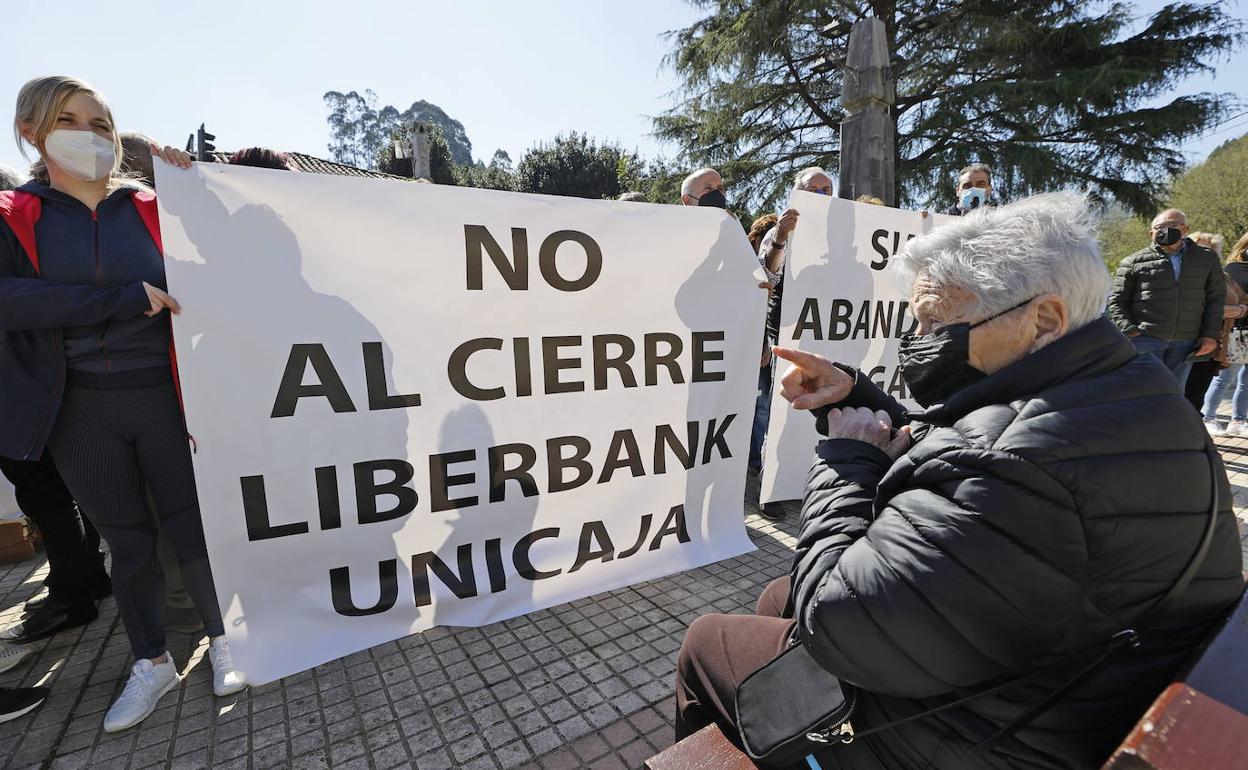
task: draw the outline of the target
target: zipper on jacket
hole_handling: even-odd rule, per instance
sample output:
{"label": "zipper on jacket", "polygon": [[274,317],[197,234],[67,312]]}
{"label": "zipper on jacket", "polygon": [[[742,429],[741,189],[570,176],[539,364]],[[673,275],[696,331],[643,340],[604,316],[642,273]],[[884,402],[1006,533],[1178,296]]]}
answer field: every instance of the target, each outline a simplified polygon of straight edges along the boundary
{"label": "zipper on jacket", "polygon": [[[1177,324],[1179,319],[1181,302],[1182,253],[1180,251],[1179,258],[1179,274],[1174,276],[1175,284],[1175,296],[1173,320],[1171,327],[1171,332],[1168,341],[1174,341],[1177,333]],[[1172,275],[1174,272],[1174,266],[1168,253],[1163,252],[1167,258],[1167,262],[1171,269]]]}
{"label": "zipper on jacket", "polygon": [[[99,225],[98,210],[91,210],[92,228],[92,253],[95,269],[97,287],[103,289],[104,285],[102,269],[102,262],[99,245]],[[105,320],[97,338],[97,346],[104,359],[105,371],[111,373],[111,364],[106,346],[105,339],[109,324]]]}

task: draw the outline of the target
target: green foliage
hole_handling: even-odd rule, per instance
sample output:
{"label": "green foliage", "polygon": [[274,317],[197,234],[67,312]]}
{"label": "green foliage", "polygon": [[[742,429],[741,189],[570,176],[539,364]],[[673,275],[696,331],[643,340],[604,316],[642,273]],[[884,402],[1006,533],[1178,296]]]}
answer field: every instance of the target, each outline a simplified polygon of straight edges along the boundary
{"label": "green foliage", "polygon": [[[995,188],[1004,199],[1069,185],[1091,188],[1141,213],[1154,210],[1166,182],[1184,166],[1177,144],[1222,118],[1235,100],[1209,93],[1168,97],[1186,76],[1212,68],[1211,62],[1235,49],[1244,26],[1227,12],[1228,2],[1175,2],[1137,24],[1130,3],[1096,0],[1086,3],[1043,0],[689,0],[707,13],[698,23],[673,33],[668,63],[683,80],[681,105],[655,120],[658,136],[678,142],[691,165],[713,165],[768,209],[787,192],[794,170],[818,164],[835,172],[839,158],[840,103],[845,36],[824,37],[822,27],[835,19],[850,21],[872,14],[885,22],[897,90],[896,184],[898,204],[935,209],[952,202],[952,173],[970,161],[988,162],[996,168]],[[836,65],[825,74],[816,73],[816,63],[825,55]]]}
{"label": "green foliage", "polygon": [[505,167],[493,163],[489,166],[478,163],[470,166],[456,166],[455,171],[456,182],[461,186],[499,190],[516,190],[515,176],[509,167]]}
{"label": "green foliage", "polygon": [[1248,134],[1222,145],[1209,155],[1206,161],[1177,178],[1172,187],[1169,205],[1187,212],[1190,229],[1222,234],[1226,243],[1225,252],[1248,230]]}
{"label": "green foliage", "polygon": [[635,191],[644,194],[649,202],[658,203],[678,203],[680,198],[680,185],[687,171],[663,159],[656,159],[644,164],[637,158],[629,155],[631,162],[619,171],[621,191]]}
{"label": "green foliage", "polygon": [[1103,258],[1109,271],[1113,273],[1120,261],[1127,256],[1150,244],[1150,218],[1133,214],[1120,207],[1109,211],[1101,222],[1099,238]]}
{"label": "green foliage", "polygon": [[379,107],[376,94],[368,89],[362,95],[355,91],[344,94],[333,90],[324,94],[323,99],[330,110],[327,120],[331,134],[330,151],[334,160],[363,168],[377,168],[376,163],[395,131],[403,127],[423,122],[440,128],[451,157],[456,164],[472,165],[471,144],[461,123],[451,118],[439,107],[423,100],[415,102],[407,109],[401,112],[389,104]]}
{"label": "green foliage", "polygon": [[354,91],[344,94],[333,91],[328,92],[322,97],[330,110],[327,120],[331,134],[329,149],[334,161],[362,168],[376,169],[376,161],[398,122],[398,111],[388,106],[378,111],[376,94],[369,89],[362,95]]}
{"label": "green foliage", "polygon": [[500,148],[496,150],[489,165],[503,170],[510,173],[514,170],[514,165],[510,156],[506,151]]}
{"label": "green foliage", "polygon": [[600,199],[617,197],[624,189],[620,180],[637,174],[640,163],[615,145],[598,143],[590,137],[573,132],[565,136],[558,136],[549,144],[542,143],[529,150],[516,169],[516,190],[526,192]]}

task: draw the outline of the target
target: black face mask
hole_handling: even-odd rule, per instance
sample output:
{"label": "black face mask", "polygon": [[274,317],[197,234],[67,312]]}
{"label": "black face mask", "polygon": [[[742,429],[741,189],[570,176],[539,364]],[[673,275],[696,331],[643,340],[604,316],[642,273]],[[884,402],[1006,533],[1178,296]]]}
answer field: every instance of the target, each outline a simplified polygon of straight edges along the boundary
{"label": "black face mask", "polygon": [[1160,246],[1171,246],[1178,242],[1182,237],[1180,230],[1174,227],[1170,227],[1163,230],[1158,231],[1154,233],[1154,242]]}
{"label": "black face mask", "polygon": [[974,324],[965,322],[946,325],[936,332],[927,335],[909,334],[901,338],[899,349],[899,369],[913,399],[925,408],[945,401],[956,392],[988,377],[985,373],[971,366],[969,362],[969,339],[971,330],[1031,303],[1032,298]]}
{"label": "black face mask", "polygon": [[711,190],[697,199],[697,205],[714,207],[722,209],[726,208],[727,200],[725,195],[722,190]]}

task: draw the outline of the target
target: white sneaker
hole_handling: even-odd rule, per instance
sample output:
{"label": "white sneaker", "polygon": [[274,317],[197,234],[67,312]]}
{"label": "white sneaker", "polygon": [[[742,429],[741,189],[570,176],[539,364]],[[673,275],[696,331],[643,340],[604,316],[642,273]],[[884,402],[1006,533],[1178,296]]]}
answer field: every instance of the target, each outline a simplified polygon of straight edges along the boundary
{"label": "white sneaker", "polygon": [[122,692],[106,713],[103,730],[110,733],[120,731],[138,724],[151,714],[160,698],[179,684],[180,678],[172,658],[168,657],[164,663],[154,664],[150,659],[141,659],[133,665],[131,675]]}
{"label": "white sneaker", "polygon": [[1248,436],[1248,425],[1242,420],[1231,420],[1225,430],[1224,435],[1228,436],[1241,437]]}
{"label": "white sneaker", "polygon": [[5,642],[0,642],[0,673],[6,672],[12,669],[28,657],[33,654],[34,650],[32,645],[26,644],[16,644]]}
{"label": "white sneaker", "polygon": [[213,689],[216,696],[224,697],[240,691],[247,687],[244,675],[235,669],[232,659],[228,642],[225,636],[218,636],[210,641],[208,654],[213,672]]}
{"label": "white sneaker", "polygon": [[1219,422],[1215,419],[1206,419],[1203,421],[1205,427],[1210,435],[1214,437],[1220,437],[1226,435],[1227,431],[1222,428]]}

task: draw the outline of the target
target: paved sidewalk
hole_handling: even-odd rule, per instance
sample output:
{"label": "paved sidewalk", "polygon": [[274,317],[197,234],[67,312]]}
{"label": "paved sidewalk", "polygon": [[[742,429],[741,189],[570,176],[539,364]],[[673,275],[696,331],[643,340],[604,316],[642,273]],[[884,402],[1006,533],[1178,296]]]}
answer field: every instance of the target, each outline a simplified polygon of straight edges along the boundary
{"label": "paved sidewalk", "polygon": [[[171,635],[170,648],[187,677],[139,728],[112,736],[102,732],[102,715],[124,683],[130,661],[127,642],[112,599],[104,601],[98,621],[43,643],[39,654],[0,678],[0,686],[49,684],[53,694],[36,715],[0,725],[0,768],[331,768],[634,768],[672,742],[672,667],[685,627],[704,612],[748,612],[765,583],[787,572],[794,542],[795,505],[786,521],[773,525],[748,504],[747,526],[759,550],[728,561],[481,628],[441,628],[387,644],[229,698],[214,698],[204,640]],[[47,572],[45,563],[33,560],[0,568],[0,624],[12,621]],[[1226,439],[1219,442],[1233,485],[1242,538],[1248,528],[1248,439]]]}

